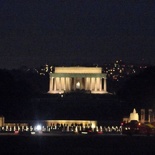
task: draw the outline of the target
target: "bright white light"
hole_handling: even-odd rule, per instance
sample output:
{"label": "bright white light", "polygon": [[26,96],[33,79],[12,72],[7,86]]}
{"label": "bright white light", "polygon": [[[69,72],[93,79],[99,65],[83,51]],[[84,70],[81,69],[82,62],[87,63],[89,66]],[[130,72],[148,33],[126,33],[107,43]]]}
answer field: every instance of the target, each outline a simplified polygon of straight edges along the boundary
{"label": "bright white light", "polygon": [[80,87],[80,82],[77,82],[76,84],[76,88],[79,89]]}
{"label": "bright white light", "polygon": [[41,125],[37,125],[36,128],[37,131],[40,131],[41,129]]}

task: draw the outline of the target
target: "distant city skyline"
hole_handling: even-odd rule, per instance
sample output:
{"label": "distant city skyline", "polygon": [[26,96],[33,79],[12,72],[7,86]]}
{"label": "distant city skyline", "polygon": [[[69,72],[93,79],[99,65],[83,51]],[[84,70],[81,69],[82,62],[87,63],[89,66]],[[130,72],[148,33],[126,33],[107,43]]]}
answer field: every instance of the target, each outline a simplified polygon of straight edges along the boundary
{"label": "distant city skyline", "polygon": [[0,68],[4,68],[8,69],[19,68],[22,66],[27,66],[30,68],[34,68],[44,64],[65,65],[101,64],[121,59],[128,63],[144,63],[152,65],[155,65],[155,19],[155,2],[141,1],[86,1],[65,1],[59,2],[54,0],[29,2],[25,0],[21,1],[12,1],[6,0],[4,1],[0,1]]}

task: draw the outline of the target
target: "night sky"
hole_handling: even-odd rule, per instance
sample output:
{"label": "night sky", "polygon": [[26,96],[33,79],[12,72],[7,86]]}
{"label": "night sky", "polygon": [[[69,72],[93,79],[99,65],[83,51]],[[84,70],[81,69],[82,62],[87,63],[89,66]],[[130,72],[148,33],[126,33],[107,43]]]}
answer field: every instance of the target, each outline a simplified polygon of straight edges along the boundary
{"label": "night sky", "polygon": [[143,62],[155,65],[155,1],[143,0],[84,0],[25,0],[0,0],[0,68],[4,68],[8,69],[17,68],[21,66],[34,67],[38,67],[43,64],[64,65],[62,66],[68,65],[103,64],[106,62],[111,62],[117,59],[121,59],[126,62],[139,63]]}

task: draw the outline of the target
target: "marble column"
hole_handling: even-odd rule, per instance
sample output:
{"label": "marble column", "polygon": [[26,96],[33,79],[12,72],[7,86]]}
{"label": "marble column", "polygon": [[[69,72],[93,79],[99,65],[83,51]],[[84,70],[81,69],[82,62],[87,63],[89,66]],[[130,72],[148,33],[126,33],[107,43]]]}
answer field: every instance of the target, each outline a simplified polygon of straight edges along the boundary
{"label": "marble column", "polygon": [[66,77],[66,90],[69,91],[70,91],[70,81],[69,77]]}
{"label": "marble column", "polygon": [[90,89],[92,92],[92,78],[90,78]]}
{"label": "marble column", "polygon": [[90,77],[88,77],[86,82],[87,90],[90,90]]}
{"label": "marble column", "polygon": [[100,91],[102,91],[102,78],[100,78]]}
{"label": "marble column", "polygon": [[69,91],[71,91],[71,86],[72,80],[73,79],[69,78]]}
{"label": "marble column", "polygon": [[100,78],[97,77],[97,89],[99,92],[100,88]]}
{"label": "marble column", "polygon": [[64,92],[66,89],[66,77],[64,77]]}
{"label": "marble column", "polygon": [[97,78],[94,78],[94,88],[96,92],[97,90]]}
{"label": "marble column", "polygon": [[95,83],[96,85],[95,81],[95,77],[93,77],[92,80],[93,80],[92,85],[93,83],[93,88],[91,89],[95,90]]}
{"label": "marble column", "polygon": [[62,90],[61,86],[62,87],[61,81],[61,77],[59,77],[59,92],[61,92],[61,88]]}
{"label": "marble column", "polygon": [[56,78],[54,78],[54,91],[56,91]]}
{"label": "marble column", "polygon": [[74,76],[73,81],[74,81],[73,84],[73,90],[76,90],[76,78]]}
{"label": "marble column", "polygon": [[88,90],[88,78],[86,76],[84,83],[84,89],[87,90]]}
{"label": "marble column", "polygon": [[54,91],[53,90],[53,77],[51,77],[50,80],[50,92]]}
{"label": "marble column", "polygon": [[104,78],[104,91],[106,92],[107,91],[107,87],[106,78]]}
{"label": "marble column", "polygon": [[83,89],[83,81],[81,77],[79,81],[80,83],[80,89]]}
{"label": "marble column", "polygon": [[65,77],[65,90],[67,91],[68,90],[67,83],[67,77]]}
{"label": "marble column", "polygon": [[51,85],[51,82],[52,78],[50,76],[49,87],[49,91],[50,93],[52,89]]}

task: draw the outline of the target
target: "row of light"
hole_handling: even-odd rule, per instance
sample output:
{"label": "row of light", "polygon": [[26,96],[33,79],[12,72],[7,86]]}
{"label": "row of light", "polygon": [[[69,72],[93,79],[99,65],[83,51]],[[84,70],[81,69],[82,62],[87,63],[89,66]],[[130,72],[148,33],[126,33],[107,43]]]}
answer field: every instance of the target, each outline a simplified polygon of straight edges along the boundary
{"label": "row of light", "polygon": [[[34,125],[34,129],[31,125],[29,129],[28,126],[24,127],[23,125],[21,130],[20,126],[16,127],[15,125],[12,129],[12,127],[5,126],[7,127],[1,127],[1,131],[17,131],[15,130],[20,131],[20,130],[23,131],[49,131],[56,130],[60,130],[60,128],[56,126],[52,127],[53,126],[47,126],[46,128],[43,126],[39,124],[35,126]],[[94,131],[94,130],[98,131],[111,132],[120,132],[122,131],[122,127],[120,126],[110,126],[112,127],[108,126],[107,127],[103,126],[105,127],[99,126],[97,126],[91,129]],[[62,130],[71,131],[73,131],[77,132],[82,130],[83,129],[87,129],[87,127],[77,126],[67,126],[67,128],[64,127]]]}

